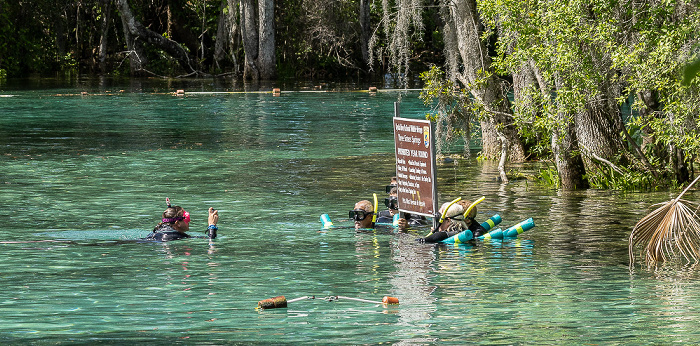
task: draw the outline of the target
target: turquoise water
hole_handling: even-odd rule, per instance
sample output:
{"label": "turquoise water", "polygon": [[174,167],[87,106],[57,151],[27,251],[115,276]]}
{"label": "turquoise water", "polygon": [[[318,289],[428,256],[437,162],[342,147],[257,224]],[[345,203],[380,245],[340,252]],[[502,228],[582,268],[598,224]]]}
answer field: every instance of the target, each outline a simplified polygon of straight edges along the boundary
{"label": "turquoise water", "polygon": [[[171,344],[630,344],[700,343],[699,281],[697,267],[628,268],[627,247],[629,232],[651,204],[675,197],[675,192],[623,193],[604,191],[558,192],[521,179],[504,186],[495,181],[497,165],[465,158],[438,166],[440,201],[487,196],[479,208],[478,220],[499,212],[507,226],[532,216],[538,226],[515,240],[495,241],[460,247],[434,246],[414,242],[425,230],[397,234],[391,231],[357,232],[348,228],[322,229],[317,216],[328,212],[339,226],[350,226],[343,218],[357,200],[380,196],[393,172],[392,104],[401,96],[403,116],[421,118],[427,110],[417,98],[418,93],[314,92],[254,93],[172,96],[155,87],[125,88],[124,93],[97,88],[80,97],[81,88],[0,89],[0,201],[4,225],[0,230],[0,343],[72,344],[142,342]],[[157,243],[138,242],[158,221],[166,196],[192,213],[191,234],[203,235],[209,205],[220,210],[219,238]],[[287,309],[255,310],[258,301],[280,295],[290,299],[307,296],[317,297],[291,303]],[[399,298],[401,304],[388,307],[348,300],[328,301],[323,298],[337,295],[376,301],[387,295]],[[539,168],[538,162],[510,167],[530,174]],[[200,91],[220,91],[216,86]],[[696,192],[685,196],[697,200]]]}

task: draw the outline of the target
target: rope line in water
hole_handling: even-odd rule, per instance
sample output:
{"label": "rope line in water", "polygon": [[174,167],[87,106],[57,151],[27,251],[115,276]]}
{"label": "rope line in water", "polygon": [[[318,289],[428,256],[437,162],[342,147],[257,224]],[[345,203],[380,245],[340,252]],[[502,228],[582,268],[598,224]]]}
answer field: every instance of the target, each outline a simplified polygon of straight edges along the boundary
{"label": "rope line in water", "polygon": [[[259,301],[257,309],[286,308],[289,303],[305,300],[309,300],[318,299],[314,296],[305,296],[292,299],[288,301],[286,300],[285,296],[278,296],[276,297],[270,298]],[[387,296],[383,297],[382,301],[378,301],[342,296],[328,296],[320,299],[330,302],[338,301],[342,299],[373,304],[390,305],[400,304],[398,298]]]}
{"label": "rope line in water", "polygon": [[[365,92],[369,93],[386,92],[397,92],[420,91],[423,89],[384,89],[370,88],[370,90],[298,90],[280,91],[278,88],[271,91],[186,91],[181,89],[173,92],[153,92],[148,94],[153,95],[173,95],[177,96],[194,95],[216,95],[239,94],[269,94],[278,95],[282,93],[331,93],[354,92]],[[79,93],[56,94],[53,96],[63,97],[86,96],[110,96],[123,94],[127,93],[124,90],[114,91],[115,92],[110,91],[94,93],[89,93],[84,91]],[[0,95],[0,97],[11,97],[16,95]]]}

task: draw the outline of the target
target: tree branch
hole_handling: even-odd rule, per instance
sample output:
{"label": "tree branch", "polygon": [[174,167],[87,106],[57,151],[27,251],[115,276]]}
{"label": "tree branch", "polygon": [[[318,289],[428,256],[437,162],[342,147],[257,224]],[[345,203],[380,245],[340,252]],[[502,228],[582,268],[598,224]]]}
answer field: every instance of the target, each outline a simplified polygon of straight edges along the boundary
{"label": "tree branch", "polygon": [[177,59],[181,66],[190,73],[197,72],[191,65],[188,54],[180,44],[161,35],[145,27],[143,24],[136,20],[128,4],[127,0],[116,0],[119,11],[130,33],[135,36],[142,37],[149,43],[162,49],[176,59]]}
{"label": "tree branch", "polygon": [[583,144],[579,143],[579,147],[584,150],[581,151],[590,157],[591,157],[599,161],[608,165],[609,166],[618,173],[622,175],[624,175],[624,171],[611,162],[597,155],[586,147]]}

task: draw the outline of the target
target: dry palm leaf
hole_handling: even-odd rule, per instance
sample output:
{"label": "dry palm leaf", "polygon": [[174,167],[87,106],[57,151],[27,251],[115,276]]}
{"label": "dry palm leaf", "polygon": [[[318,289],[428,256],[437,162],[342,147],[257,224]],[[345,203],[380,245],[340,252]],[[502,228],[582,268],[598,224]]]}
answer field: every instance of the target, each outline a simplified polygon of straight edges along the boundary
{"label": "dry palm leaf", "polygon": [[700,262],[700,223],[697,212],[700,205],[680,198],[700,179],[699,175],[678,197],[670,201],[653,205],[652,207],[660,206],[643,218],[635,225],[629,239],[629,247],[630,267],[634,262],[633,248],[638,244],[645,244],[642,252],[648,265],[653,263],[666,261],[681,256],[688,262]]}

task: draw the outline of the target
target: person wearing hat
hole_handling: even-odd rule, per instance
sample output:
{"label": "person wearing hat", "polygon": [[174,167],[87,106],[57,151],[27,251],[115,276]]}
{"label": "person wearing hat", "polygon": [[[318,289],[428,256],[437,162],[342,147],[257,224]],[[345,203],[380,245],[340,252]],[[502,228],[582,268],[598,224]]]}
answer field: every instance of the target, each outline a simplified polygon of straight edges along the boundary
{"label": "person wearing hat", "polygon": [[[168,208],[162,213],[162,220],[144,240],[166,241],[183,239],[193,237],[185,233],[189,230],[190,218],[190,214],[180,206],[171,206],[169,198],[165,198]],[[218,227],[216,225],[219,218],[218,211],[210,207],[208,211],[208,218],[207,239],[216,239]]]}
{"label": "person wearing hat", "polygon": [[464,203],[452,203],[448,202],[443,204],[439,210],[440,214],[444,216],[444,220],[439,226],[437,230],[433,230],[427,237],[418,239],[419,241],[427,243],[436,243],[455,235],[467,229],[471,230],[476,238],[476,234],[480,235],[486,233],[486,230],[478,223],[473,219],[476,215],[476,207],[473,207],[468,216],[465,218],[464,214],[471,202],[465,200]]}
{"label": "person wearing hat", "polygon": [[[466,224],[468,229],[472,231],[474,239],[488,232],[480,223],[476,222],[475,218],[477,213],[477,207],[473,206],[471,210],[464,220]],[[459,200],[458,204],[462,205],[465,211],[468,209],[472,202],[468,200]]]}

